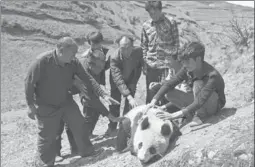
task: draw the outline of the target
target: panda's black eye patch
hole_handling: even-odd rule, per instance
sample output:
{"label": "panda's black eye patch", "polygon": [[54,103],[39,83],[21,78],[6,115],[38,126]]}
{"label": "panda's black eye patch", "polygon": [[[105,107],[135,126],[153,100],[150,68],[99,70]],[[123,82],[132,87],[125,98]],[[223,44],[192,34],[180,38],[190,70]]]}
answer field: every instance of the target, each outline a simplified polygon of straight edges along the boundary
{"label": "panda's black eye patch", "polygon": [[149,150],[150,154],[152,154],[152,155],[156,154],[156,150],[155,147],[150,147]]}
{"label": "panda's black eye patch", "polygon": [[138,146],[138,149],[141,149],[143,145],[143,143],[141,141]]}
{"label": "panda's black eye patch", "polygon": [[163,124],[161,128],[161,134],[164,136],[169,136],[171,132],[170,126],[167,124]]}
{"label": "panda's black eye patch", "polygon": [[141,126],[142,131],[143,130],[148,129],[150,124],[149,125],[148,117],[147,117],[142,121]]}

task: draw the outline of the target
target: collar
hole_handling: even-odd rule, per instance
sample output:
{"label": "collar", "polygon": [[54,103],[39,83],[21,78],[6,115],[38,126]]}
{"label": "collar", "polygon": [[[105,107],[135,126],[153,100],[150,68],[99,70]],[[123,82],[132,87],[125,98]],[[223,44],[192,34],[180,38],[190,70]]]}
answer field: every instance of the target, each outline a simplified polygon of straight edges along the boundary
{"label": "collar", "polygon": [[163,13],[160,18],[158,19],[160,20],[154,21],[151,19],[151,25],[153,25],[161,22],[164,21],[165,15]]}
{"label": "collar", "polygon": [[54,62],[56,65],[60,65],[61,64],[57,56],[57,53],[55,49],[52,54],[53,56]]}
{"label": "collar", "polygon": [[201,70],[204,71],[200,74],[202,75],[197,76],[192,72],[188,72],[189,77],[190,76],[195,80],[202,79],[206,76],[207,76],[209,69],[210,68],[207,68],[205,63],[203,63],[202,68]]}
{"label": "collar", "polygon": [[124,56],[121,52],[119,47],[118,49],[118,53],[120,57],[120,60],[127,60],[132,58],[132,55],[134,51],[134,47],[132,50],[129,56]]}
{"label": "collar", "polygon": [[54,63],[58,66],[64,67],[66,64],[61,63],[58,58],[57,55],[56,49],[55,51],[54,49],[53,54]]}
{"label": "collar", "polygon": [[103,52],[103,47],[94,49],[93,50],[90,46],[89,50],[93,51],[94,50],[99,50]]}

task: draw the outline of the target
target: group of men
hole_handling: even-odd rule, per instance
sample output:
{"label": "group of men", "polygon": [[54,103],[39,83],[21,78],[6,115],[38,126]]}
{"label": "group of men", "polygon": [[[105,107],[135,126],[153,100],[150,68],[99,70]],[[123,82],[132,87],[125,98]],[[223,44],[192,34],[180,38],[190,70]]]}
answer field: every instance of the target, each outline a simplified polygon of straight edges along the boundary
{"label": "group of men", "polygon": [[[29,107],[28,116],[32,119],[36,119],[38,126],[38,136],[36,165],[50,167],[54,166],[56,156],[61,156],[61,135],[65,127],[71,148],[71,153],[80,155],[82,157],[95,156],[102,152],[102,149],[95,150],[90,140],[93,136],[93,131],[100,115],[108,117],[109,119],[108,129],[104,135],[108,135],[117,129],[117,125],[116,118],[120,116],[120,106],[121,96],[125,97],[125,103],[123,113],[124,115],[132,108],[138,105],[134,98],[137,87],[137,84],[142,72],[146,77],[146,88],[147,92],[146,103],[152,107],[157,105],[164,110],[171,111],[171,107],[176,107],[179,111],[172,113],[166,112],[157,116],[163,119],[171,119],[184,118],[190,122],[190,126],[194,126],[202,124],[204,120],[225,106],[224,81],[219,72],[206,62],[204,60],[205,48],[203,44],[199,42],[189,42],[180,47],[178,28],[176,21],[172,18],[168,18],[163,14],[161,1],[149,1],[145,3],[145,8],[151,18],[143,24],[141,39],[141,47],[134,45],[134,37],[127,35],[122,35],[115,41],[118,47],[112,55],[107,59],[106,55],[109,50],[102,46],[103,40],[103,35],[97,31],[89,33],[87,37],[90,47],[82,56],[79,61],[75,56],[79,48],[75,41],[70,37],[63,37],[58,41],[56,49],[44,53],[39,56],[29,69],[28,74],[25,80],[25,91],[27,103]],[[110,68],[110,86],[111,92],[109,96],[99,85],[105,85],[105,71]],[[72,96],[78,92],[80,96],[80,101],[83,106],[82,113]],[[109,104],[109,111],[100,99],[100,97]],[[191,89],[175,89],[178,84]]]}

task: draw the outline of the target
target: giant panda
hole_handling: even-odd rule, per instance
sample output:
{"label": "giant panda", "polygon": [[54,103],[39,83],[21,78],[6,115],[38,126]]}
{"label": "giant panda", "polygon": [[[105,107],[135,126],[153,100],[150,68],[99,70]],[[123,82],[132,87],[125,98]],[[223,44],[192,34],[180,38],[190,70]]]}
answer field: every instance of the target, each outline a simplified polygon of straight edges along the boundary
{"label": "giant panda", "polygon": [[175,140],[181,133],[178,127],[174,122],[169,120],[165,121],[157,117],[156,114],[160,112],[166,112],[156,107],[150,107],[146,105],[141,105],[131,110],[121,119],[117,136],[116,150],[120,152],[130,151],[130,153],[138,158],[143,165],[149,164],[154,162],[160,158],[164,156],[168,149],[170,142]]}

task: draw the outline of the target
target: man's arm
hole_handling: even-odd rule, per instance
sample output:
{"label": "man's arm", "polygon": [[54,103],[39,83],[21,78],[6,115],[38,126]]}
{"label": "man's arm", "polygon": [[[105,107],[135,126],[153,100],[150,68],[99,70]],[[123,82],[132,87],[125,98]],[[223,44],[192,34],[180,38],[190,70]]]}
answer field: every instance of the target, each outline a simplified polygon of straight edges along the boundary
{"label": "man's arm", "polygon": [[98,95],[96,96],[100,96],[104,98],[105,96],[106,95],[107,95],[105,91],[101,89],[100,85],[96,82],[96,81],[86,69],[84,69],[82,65],[78,59],[76,59],[75,62],[75,74],[84,82],[87,87],[88,85],[88,89],[90,89],[90,88],[94,90],[94,92]]}
{"label": "man's arm", "polygon": [[165,94],[170,90],[173,89],[184,80],[185,80],[187,74],[187,70],[183,67],[178,73],[169,80],[164,81],[163,85],[162,86],[157,93],[153,98],[154,99],[157,101]]}
{"label": "man's arm", "polygon": [[39,80],[41,71],[43,68],[43,60],[41,59],[37,59],[30,67],[28,71],[27,75],[25,79],[25,93],[26,101],[28,106],[33,106],[35,103],[34,94],[35,96],[35,85]]}
{"label": "man's arm", "polygon": [[79,89],[73,84],[71,89],[70,90],[71,95],[75,95],[81,93]]}
{"label": "man's arm", "polygon": [[106,69],[107,71],[110,67],[110,58],[108,57],[105,64],[105,68],[101,71],[100,76],[100,84],[105,86],[106,84],[105,77],[106,79],[105,75],[106,77]]}
{"label": "man's arm", "polygon": [[107,58],[107,54],[109,50],[110,49],[104,48],[102,49],[104,54],[105,54],[106,58],[105,70],[108,70],[110,67],[110,54]]}
{"label": "man's arm", "polygon": [[216,89],[217,75],[218,74],[213,74],[209,76],[209,79],[205,86],[202,88],[198,94],[194,99],[193,103],[188,106],[184,109],[182,110],[184,115],[188,113],[194,112],[203,106],[203,105],[209,98],[215,90]]}
{"label": "man's arm", "polygon": [[180,45],[179,42],[179,34],[178,25],[176,21],[177,20],[173,20],[173,31],[172,29],[174,40],[175,38],[175,48],[173,52],[174,53],[172,54],[177,56],[178,55],[179,45]]}
{"label": "man's arm", "polygon": [[111,56],[110,61],[110,65],[112,77],[114,82],[123,96],[125,97],[129,95],[130,95],[131,92],[130,91],[125,83],[125,82],[122,75],[121,68],[121,63],[119,50],[117,51]]}
{"label": "man's arm", "polygon": [[137,84],[141,75],[142,71],[143,63],[143,59],[142,54],[143,56],[142,49],[140,49],[137,51],[137,55],[136,56],[140,58],[135,61],[138,61],[137,67],[136,67],[134,75],[132,79],[132,82],[130,83]]}
{"label": "man's arm", "polygon": [[132,83],[137,84],[140,78],[142,71],[142,64],[140,64],[135,71],[134,80],[133,79]]}
{"label": "man's arm", "polygon": [[146,64],[146,61],[148,49],[148,44],[149,42],[148,37],[144,28],[143,26],[141,36],[141,47],[143,52],[143,56],[144,64]]}

